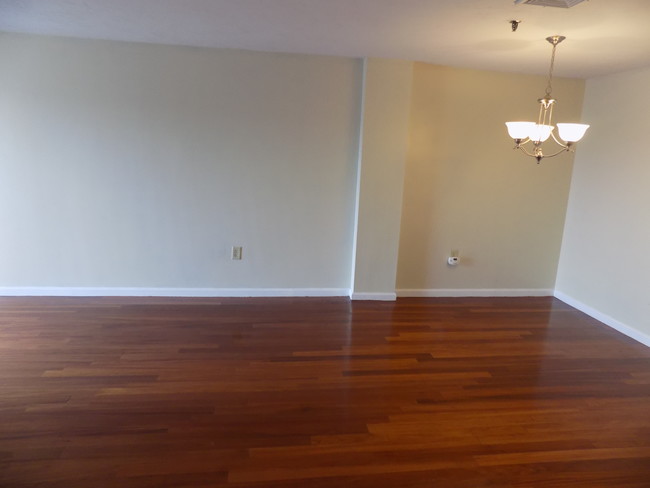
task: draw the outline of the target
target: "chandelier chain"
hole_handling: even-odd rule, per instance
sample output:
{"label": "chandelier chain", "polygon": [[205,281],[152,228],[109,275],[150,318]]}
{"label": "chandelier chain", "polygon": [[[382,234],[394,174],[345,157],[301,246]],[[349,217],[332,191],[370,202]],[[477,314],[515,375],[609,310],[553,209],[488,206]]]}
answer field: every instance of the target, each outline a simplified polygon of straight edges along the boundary
{"label": "chandelier chain", "polygon": [[547,86],[545,92],[546,98],[550,98],[552,91],[552,81],[554,66],[557,43],[553,41],[553,47],[552,51],[550,67],[549,69]]}

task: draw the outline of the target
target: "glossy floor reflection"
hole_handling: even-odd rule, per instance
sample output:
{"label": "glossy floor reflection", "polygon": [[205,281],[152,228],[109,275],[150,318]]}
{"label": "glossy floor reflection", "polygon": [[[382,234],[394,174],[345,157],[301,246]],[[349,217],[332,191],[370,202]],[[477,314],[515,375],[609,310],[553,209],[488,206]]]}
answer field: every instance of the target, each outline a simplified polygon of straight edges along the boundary
{"label": "glossy floor reflection", "polygon": [[525,488],[530,487],[638,488],[650,486],[650,350],[552,298],[401,299],[396,302],[350,302],[345,299],[222,299],[0,298],[0,485],[4,488],[51,487],[353,487]]}

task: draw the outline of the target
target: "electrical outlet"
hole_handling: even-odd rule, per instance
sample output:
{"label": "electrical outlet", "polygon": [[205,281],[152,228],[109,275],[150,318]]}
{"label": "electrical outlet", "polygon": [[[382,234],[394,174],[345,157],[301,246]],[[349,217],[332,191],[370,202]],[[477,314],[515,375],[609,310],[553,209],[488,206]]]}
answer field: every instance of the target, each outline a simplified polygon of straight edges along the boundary
{"label": "electrical outlet", "polygon": [[234,246],[232,247],[231,258],[233,260],[241,260],[242,258],[242,247],[240,246]]}

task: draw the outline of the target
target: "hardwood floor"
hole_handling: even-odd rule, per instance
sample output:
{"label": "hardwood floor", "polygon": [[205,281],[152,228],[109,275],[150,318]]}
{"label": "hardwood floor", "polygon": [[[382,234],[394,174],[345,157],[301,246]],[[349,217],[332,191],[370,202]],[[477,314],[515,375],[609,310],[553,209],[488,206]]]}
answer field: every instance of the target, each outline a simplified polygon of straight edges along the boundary
{"label": "hardwood floor", "polygon": [[394,303],[353,302],[343,299],[165,299],[1,298],[0,303],[0,488],[152,487],[241,488],[315,487],[558,488],[650,488],[650,350],[552,298],[480,299],[401,299]]}

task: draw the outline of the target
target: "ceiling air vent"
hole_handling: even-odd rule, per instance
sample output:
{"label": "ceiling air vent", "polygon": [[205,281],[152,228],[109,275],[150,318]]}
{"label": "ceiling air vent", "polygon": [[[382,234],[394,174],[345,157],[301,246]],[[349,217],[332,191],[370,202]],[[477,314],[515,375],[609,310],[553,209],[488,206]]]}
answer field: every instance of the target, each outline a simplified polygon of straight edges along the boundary
{"label": "ceiling air vent", "polygon": [[548,7],[565,8],[569,8],[581,3],[586,0],[514,0],[516,5],[522,4],[533,5]]}

